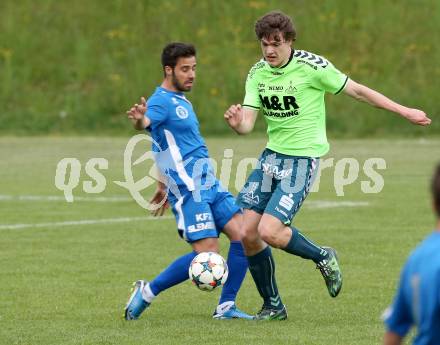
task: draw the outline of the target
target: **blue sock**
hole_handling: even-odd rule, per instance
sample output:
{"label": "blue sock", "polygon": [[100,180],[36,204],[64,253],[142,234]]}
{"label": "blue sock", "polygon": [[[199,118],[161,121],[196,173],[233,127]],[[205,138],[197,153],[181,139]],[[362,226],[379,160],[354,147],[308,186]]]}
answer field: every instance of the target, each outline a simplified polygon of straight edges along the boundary
{"label": "blue sock", "polygon": [[297,255],[303,258],[312,260],[317,263],[327,258],[327,251],[318,246],[311,241],[307,238],[297,229],[292,227],[292,236],[287,246],[283,250],[291,254]]}
{"label": "blue sock", "polygon": [[197,254],[195,251],[189,253],[178,258],[173,262],[163,271],[155,278],[149,283],[152,293],[157,296],[161,292],[188,279],[189,279],[188,273],[188,269],[192,260]]}
{"label": "blue sock", "polygon": [[248,261],[244,253],[242,245],[240,241],[231,241],[227,261],[229,272],[228,278],[222,290],[221,296],[219,301],[219,305],[225,302],[230,301],[235,301],[238,292],[243,281],[245,277],[248,266]]}

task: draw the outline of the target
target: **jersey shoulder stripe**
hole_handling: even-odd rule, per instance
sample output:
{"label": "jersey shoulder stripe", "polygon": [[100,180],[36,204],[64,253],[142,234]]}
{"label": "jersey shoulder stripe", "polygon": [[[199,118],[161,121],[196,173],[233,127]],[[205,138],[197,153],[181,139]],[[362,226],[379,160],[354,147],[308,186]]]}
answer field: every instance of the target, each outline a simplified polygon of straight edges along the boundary
{"label": "jersey shoulder stripe", "polygon": [[267,62],[263,59],[260,60],[252,66],[249,72],[247,77],[248,79],[252,79],[257,71],[262,69],[262,68],[266,66]]}
{"label": "jersey shoulder stripe", "polygon": [[315,65],[320,67],[325,68],[329,65],[329,61],[323,57],[304,50],[295,50],[294,55],[297,59],[305,61],[307,63],[311,63]]}

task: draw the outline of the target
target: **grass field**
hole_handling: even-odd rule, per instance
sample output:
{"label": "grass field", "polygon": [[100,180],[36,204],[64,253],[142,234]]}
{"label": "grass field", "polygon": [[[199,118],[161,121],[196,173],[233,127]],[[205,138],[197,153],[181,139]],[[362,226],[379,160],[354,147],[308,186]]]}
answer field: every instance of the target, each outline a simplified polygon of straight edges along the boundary
{"label": "grass field", "polygon": [[[177,237],[174,219],[151,220],[143,209],[130,199],[128,192],[111,181],[123,179],[123,152],[128,139],[116,138],[26,138],[2,137],[0,145],[0,344],[94,344],[314,344],[368,345],[380,343],[384,329],[379,317],[391,300],[401,266],[412,248],[434,228],[428,192],[428,181],[440,149],[440,140],[343,140],[333,142],[330,156],[337,161],[345,157],[355,157],[362,164],[369,157],[383,157],[388,169],[380,171],[386,183],[380,194],[362,194],[360,180],[368,180],[361,171],[359,179],[345,190],[345,197],[336,196],[333,184],[334,169],[323,170],[319,193],[312,193],[295,221],[296,225],[318,243],[334,246],[339,252],[345,279],[342,294],[335,300],[328,296],[321,276],[311,263],[276,250],[277,274],[280,291],[289,311],[289,318],[287,322],[258,323],[239,321],[221,322],[210,319],[220,292],[202,293],[187,282],[161,294],[138,322],[122,321],[122,314],[132,281],[141,278],[150,279],[177,256],[188,251],[188,246]],[[105,191],[98,195],[88,195],[81,191],[82,182],[89,179],[82,170],[80,184],[73,192],[75,197],[85,197],[69,203],[62,200],[63,193],[54,186],[55,166],[63,157],[77,157],[83,166],[91,157],[103,157],[109,161],[109,169],[103,171],[107,184]],[[248,139],[208,139],[211,156],[221,158],[225,147],[235,150],[234,165],[241,158],[255,156],[264,145],[263,139],[252,137]],[[248,312],[257,312],[261,302],[249,274],[239,295],[238,305]],[[101,221],[95,224],[75,223],[83,220]],[[227,243],[222,239],[222,253],[227,254]],[[135,171],[139,180],[141,170]]]}

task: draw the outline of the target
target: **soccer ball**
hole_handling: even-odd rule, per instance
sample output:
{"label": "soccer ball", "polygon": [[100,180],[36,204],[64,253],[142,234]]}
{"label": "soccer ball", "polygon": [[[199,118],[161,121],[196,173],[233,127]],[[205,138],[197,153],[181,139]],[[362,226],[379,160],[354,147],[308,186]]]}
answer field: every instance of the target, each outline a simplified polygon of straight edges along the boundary
{"label": "soccer ball", "polygon": [[222,256],[213,252],[201,252],[192,261],[189,268],[189,277],[198,288],[203,291],[212,291],[217,287],[222,285],[226,282],[228,275],[228,267],[226,262]]}

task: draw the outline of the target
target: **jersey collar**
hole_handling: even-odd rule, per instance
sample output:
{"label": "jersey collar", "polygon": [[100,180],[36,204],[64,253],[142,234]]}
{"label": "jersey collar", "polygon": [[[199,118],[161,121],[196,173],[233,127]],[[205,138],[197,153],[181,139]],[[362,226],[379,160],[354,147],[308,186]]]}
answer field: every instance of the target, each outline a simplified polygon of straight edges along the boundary
{"label": "jersey collar", "polygon": [[166,89],[160,86],[158,86],[157,89],[162,92],[172,94],[173,96],[178,98],[190,104],[192,103],[185,97],[185,96],[183,92],[177,92]]}
{"label": "jersey collar", "polygon": [[183,97],[184,97],[184,93],[182,92],[176,91],[172,91],[164,88],[160,86],[158,86],[158,89],[163,92],[169,93]]}

